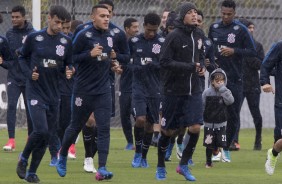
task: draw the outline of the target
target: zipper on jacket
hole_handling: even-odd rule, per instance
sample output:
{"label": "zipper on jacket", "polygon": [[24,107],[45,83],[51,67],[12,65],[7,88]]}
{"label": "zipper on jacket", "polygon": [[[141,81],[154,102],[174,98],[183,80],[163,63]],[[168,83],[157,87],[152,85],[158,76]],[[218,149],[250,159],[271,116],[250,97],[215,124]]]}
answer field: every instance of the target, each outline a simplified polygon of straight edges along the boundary
{"label": "zipper on jacket", "polygon": [[[193,36],[193,32],[191,33],[191,37],[193,44],[193,52],[192,59],[192,63],[194,63],[194,59],[195,49],[195,44]],[[191,73],[190,78],[190,82],[189,80],[190,85],[190,89],[189,94],[191,97],[192,93],[192,77],[193,73]]]}

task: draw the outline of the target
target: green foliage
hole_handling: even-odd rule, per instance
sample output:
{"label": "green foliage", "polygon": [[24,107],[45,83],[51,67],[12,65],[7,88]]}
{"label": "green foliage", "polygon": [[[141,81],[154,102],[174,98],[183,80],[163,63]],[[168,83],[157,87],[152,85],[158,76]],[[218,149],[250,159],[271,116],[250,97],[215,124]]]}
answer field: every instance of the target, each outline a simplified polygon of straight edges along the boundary
{"label": "green foliage", "polygon": [[[205,150],[202,145],[203,137],[203,132],[202,132],[195,152],[193,158],[195,165],[190,172],[196,177],[197,183],[204,184],[273,184],[282,183],[280,174],[282,169],[281,163],[278,161],[275,174],[269,177],[264,171],[264,166],[267,149],[271,147],[273,142],[273,129],[263,129],[263,151],[252,151],[255,133],[254,129],[244,129],[240,131],[240,139],[241,151],[231,152],[232,163],[214,163],[214,167],[210,169],[205,169]],[[163,184],[174,183],[186,183],[183,176],[176,174],[175,169],[178,163],[174,150],[172,156],[172,161],[166,163],[167,169],[167,180],[161,182],[154,179],[157,160],[157,148],[151,147],[148,154],[148,162],[150,167],[146,169],[140,168],[135,170],[131,166],[131,162],[134,152],[124,150],[126,142],[121,129],[111,129],[111,139],[110,152],[107,165],[108,169],[114,173],[114,176],[110,183],[123,184],[130,184],[135,183],[146,184],[165,183]],[[66,177],[62,178],[58,176],[55,168],[49,166],[50,158],[50,152],[47,150],[38,170],[38,175],[42,183],[49,184],[71,184],[92,183],[96,182],[94,174],[85,173],[83,169],[84,149],[81,137],[77,145],[77,160],[68,160],[68,171]],[[1,175],[0,184],[25,183],[24,181],[19,179],[15,171],[16,169],[18,153],[22,151],[27,138],[27,131],[24,129],[18,129],[16,132],[16,151],[11,153],[6,153],[0,150],[0,171]],[[1,147],[7,140],[7,130],[0,130],[0,136]],[[97,169],[97,155],[94,161]]]}

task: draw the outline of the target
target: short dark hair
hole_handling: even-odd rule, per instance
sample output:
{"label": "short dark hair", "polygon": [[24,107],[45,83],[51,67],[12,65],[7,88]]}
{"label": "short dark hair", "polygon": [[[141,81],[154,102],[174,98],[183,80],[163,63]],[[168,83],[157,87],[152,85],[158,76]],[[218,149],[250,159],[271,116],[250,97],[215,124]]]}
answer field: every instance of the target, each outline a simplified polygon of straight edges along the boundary
{"label": "short dark hair", "polygon": [[99,8],[103,8],[108,10],[108,9],[105,5],[99,4],[92,7],[92,15],[94,12],[95,11]]}
{"label": "short dark hair", "polygon": [[63,6],[59,5],[54,5],[50,7],[49,14],[52,18],[56,15],[59,19],[64,21],[71,20],[71,18],[70,14]]}
{"label": "short dark hair", "polygon": [[112,10],[114,10],[114,4],[112,0],[100,0],[98,3],[99,5],[104,4],[106,4],[112,7]]}
{"label": "short dark hair", "polygon": [[71,26],[70,31],[73,32],[74,32],[77,27],[78,26],[84,23],[82,22],[84,21],[78,20],[74,20],[71,22]]}
{"label": "short dark hair", "polygon": [[236,5],[234,1],[232,0],[224,0],[222,3],[221,7],[233,8],[235,10],[236,9]]}
{"label": "short dark hair", "polygon": [[161,19],[156,13],[149,13],[145,15],[144,20],[144,25],[150,24],[151,25],[160,25]]}
{"label": "short dark hair", "polygon": [[126,28],[130,28],[133,22],[138,22],[137,19],[131,17],[126,19],[125,18],[124,25],[124,30]]}
{"label": "short dark hair", "polygon": [[197,14],[201,16],[202,18],[203,20],[204,18],[204,16],[202,11],[201,10],[197,10]]}
{"label": "short dark hair", "polygon": [[15,12],[20,12],[21,15],[24,16],[26,15],[26,11],[24,7],[21,5],[16,5],[18,6],[14,6],[12,9],[12,13]]}

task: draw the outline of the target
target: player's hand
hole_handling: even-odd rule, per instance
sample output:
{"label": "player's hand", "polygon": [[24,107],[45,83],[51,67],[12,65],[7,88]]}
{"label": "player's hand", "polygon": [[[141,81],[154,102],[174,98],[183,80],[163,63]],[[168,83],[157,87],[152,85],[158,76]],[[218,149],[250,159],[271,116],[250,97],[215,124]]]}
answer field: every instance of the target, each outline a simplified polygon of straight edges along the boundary
{"label": "player's hand", "polygon": [[274,95],[275,91],[272,87],[271,84],[266,84],[262,86],[262,90],[267,93],[268,93],[272,92]]}
{"label": "player's hand", "polygon": [[3,59],[0,55],[0,64],[3,64]]}
{"label": "player's hand", "polygon": [[66,66],[65,75],[66,73],[66,78],[69,79],[72,77],[75,72],[75,68],[73,67]]}
{"label": "player's hand", "polygon": [[199,77],[200,76],[204,76],[206,71],[206,68],[202,67],[201,68],[198,72]]}
{"label": "player's hand", "polygon": [[121,64],[120,66],[117,60],[113,60],[111,64],[112,66],[111,65],[111,70],[118,74],[121,74],[123,71],[122,67],[121,69]]}
{"label": "player's hand", "polygon": [[221,50],[221,55],[224,56],[229,57],[227,56],[232,56],[234,53],[234,49],[233,48],[225,47],[223,48],[221,48],[220,52]]}
{"label": "player's hand", "polygon": [[37,67],[35,66],[32,73],[32,80],[36,81],[37,79],[38,81],[39,75],[39,74],[37,70]]}
{"label": "player's hand", "polygon": [[110,56],[111,59],[115,59],[117,57],[116,53],[112,48]]}
{"label": "player's hand", "polygon": [[209,59],[207,57],[205,60],[205,65],[206,67],[210,66],[211,63]]}
{"label": "player's hand", "polygon": [[103,55],[102,54],[103,47],[98,44],[90,51],[90,52],[91,57],[95,57]]}

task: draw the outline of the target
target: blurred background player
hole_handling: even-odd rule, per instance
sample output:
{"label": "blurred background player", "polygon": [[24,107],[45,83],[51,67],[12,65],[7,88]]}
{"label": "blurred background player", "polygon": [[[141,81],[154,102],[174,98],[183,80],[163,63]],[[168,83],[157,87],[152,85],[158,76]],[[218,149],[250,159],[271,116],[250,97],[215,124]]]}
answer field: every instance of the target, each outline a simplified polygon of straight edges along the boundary
{"label": "blurred background player", "polygon": [[[256,45],[257,57],[248,57],[244,58],[243,67],[243,95],[241,107],[245,98],[246,98],[253,120],[255,127],[256,132],[254,144],[253,149],[256,150],[262,150],[262,117],[260,111],[259,105],[260,103],[260,99],[261,89],[259,81],[259,70],[263,59],[265,55],[264,50],[262,44],[254,39],[255,47]],[[240,125],[239,123],[235,137],[230,147],[231,150],[240,150],[239,137]],[[246,19],[239,19],[240,22],[247,27],[253,38],[254,34],[255,27],[254,23]]]}
{"label": "blurred background player", "polygon": [[14,151],[16,146],[15,135],[15,130],[16,116],[17,106],[18,100],[21,94],[23,95],[26,113],[28,131],[28,135],[30,135],[32,131],[32,124],[27,104],[26,97],[26,78],[23,73],[19,65],[18,58],[19,54],[19,50],[22,46],[28,34],[35,31],[31,23],[27,21],[25,16],[26,12],[24,6],[19,5],[12,8],[11,19],[12,17],[12,23],[13,27],[7,31],[6,36],[10,48],[12,53],[13,60],[11,65],[8,69],[7,84],[8,106],[7,113],[7,123],[9,139],[7,143],[3,148],[4,151]]}
{"label": "blurred background player", "polygon": [[[132,68],[132,63],[127,64],[129,65],[122,65],[123,72],[122,73],[120,77],[120,95],[119,99],[120,107],[120,113],[121,123],[122,127],[127,143],[125,150],[133,150],[135,149],[133,141],[132,126],[131,118],[132,110],[132,81],[133,77]],[[137,35],[139,31],[139,23],[136,19],[132,18],[127,18],[124,22],[124,28],[127,39],[129,40]]]}

